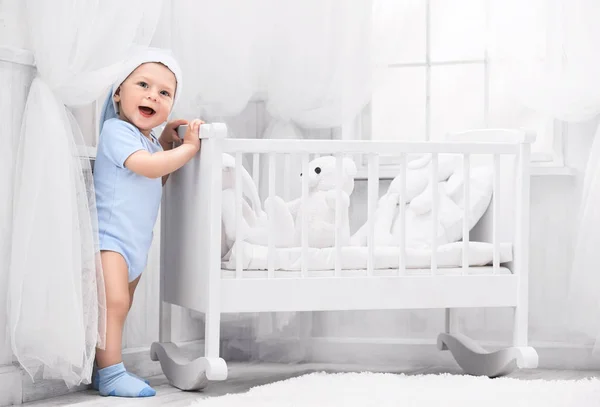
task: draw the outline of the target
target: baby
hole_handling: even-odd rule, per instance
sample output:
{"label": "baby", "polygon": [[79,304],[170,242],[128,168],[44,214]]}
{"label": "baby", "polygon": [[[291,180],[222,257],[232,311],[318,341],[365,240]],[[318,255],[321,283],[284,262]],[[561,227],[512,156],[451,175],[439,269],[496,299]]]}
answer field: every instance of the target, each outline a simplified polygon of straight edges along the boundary
{"label": "baby", "polygon": [[[149,48],[134,54],[127,62],[120,78],[115,82],[105,103],[100,123],[101,130],[94,170],[94,180],[98,218],[99,242],[106,294],[106,336],[105,349],[96,349],[97,369],[91,383],[103,396],[144,397],[155,395],[155,390],[144,381],[126,371],[122,362],[122,333],[125,320],[131,306],[135,290],[146,264],[161,200],[162,188],[170,173],[177,170],[194,157],[200,148],[199,128],[203,121],[195,120],[190,123],[182,143],[175,130],[179,125],[188,124],[185,120],[169,121],[159,139],[155,135],[153,129],[166,122],[181,91],[181,73],[177,62],[165,51]],[[172,149],[174,141],[178,146]]]}

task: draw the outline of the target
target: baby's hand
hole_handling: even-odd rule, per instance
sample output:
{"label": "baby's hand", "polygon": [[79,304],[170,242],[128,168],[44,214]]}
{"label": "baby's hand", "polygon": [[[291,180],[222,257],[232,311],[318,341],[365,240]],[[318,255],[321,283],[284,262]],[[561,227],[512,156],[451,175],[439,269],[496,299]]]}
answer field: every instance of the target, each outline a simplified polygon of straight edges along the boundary
{"label": "baby's hand", "polygon": [[187,125],[188,121],[184,119],[176,119],[178,120],[169,121],[166,125],[159,139],[162,143],[170,145],[175,142],[179,143],[182,141],[177,133],[177,128],[182,125]]}
{"label": "baby's hand", "polygon": [[199,119],[195,119],[189,124],[186,132],[184,137],[183,144],[187,144],[192,145],[197,152],[200,148],[199,130],[201,125],[205,122]]}

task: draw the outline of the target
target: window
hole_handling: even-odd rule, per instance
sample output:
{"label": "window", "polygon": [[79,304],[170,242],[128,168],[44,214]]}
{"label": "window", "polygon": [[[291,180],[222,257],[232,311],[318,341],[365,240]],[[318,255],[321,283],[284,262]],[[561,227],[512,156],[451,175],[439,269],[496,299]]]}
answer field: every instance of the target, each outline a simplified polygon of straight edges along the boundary
{"label": "window", "polygon": [[[355,129],[364,139],[387,140],[442,140],[447,132],[486,127],[524,127],[536,131],[537,138],[533,148],[532,160],[542,165],[562,165],[562,125],[518,106],[504,91],[500,78],[488,58],[486,46],[486,25],[488,10],[488,0],[422,0],[411,2],[412,6],[404,11],[410,15],[399,16],[398,31],[394,37],[407,39],[398,44],[393,60],[384,73],[368,107],[364,111]],[[393,160],[382,158],[382,164],[393,164]]]}

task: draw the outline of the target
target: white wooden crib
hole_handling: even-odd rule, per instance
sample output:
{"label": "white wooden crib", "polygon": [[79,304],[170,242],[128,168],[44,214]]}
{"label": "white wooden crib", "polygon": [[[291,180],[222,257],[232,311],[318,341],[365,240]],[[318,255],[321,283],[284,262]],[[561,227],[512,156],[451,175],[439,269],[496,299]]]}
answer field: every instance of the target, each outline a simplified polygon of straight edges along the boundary
{"label": "white wooden crib", "polygon": [[[202,148],[199,155],[172,176],[167,184],[162,206],[161,266],[160,302],[161,306],[160,339],[151,346],[151,359],[160,361],[164,373],[173,386],[186,390],[202,389],[211,381],[226,380],[228,368],[219,353],[221,314],[228,313],[298,311],[412,309],[445,309],[445,332],[438,335],[439,350],[449,350],[466,373],[493,377],[506,374],[518,368],[536,368],[539,360],[536,351],[528,345],[529,170],[530,146],[534,137],[521,130],[479,130],[450,135],[446,142],[396,142],[317,140],[264,140],[228,139],[225,124],[210,124],[201,127]],[[307,169],[309,154],[363,154],[368,165],[368,213],[373,216],[378,198],[378,159],[380,155],[395,155],[405,159],[408,153],[432,153],[433,169],[440,154],[450,153],[463,155],[463,172],[468,175],[472,161],[484,154],[493,157],[494,176],[492,201],[484,215],[470,232],[465,220],[463,226],[462,266],[451,268],[438,267],[435,240],[429,269],[415,271],[406,268],[401,247],[397,269],[379,270],[374,269],[375,246],[371,216],[368,221],[368,260],[366,269],[345,273],[341,268],[342,248],[336,243],[334,269],[316,272],[304,260],[299,271],[274,270],[273,262],[259,275],[243,269],[239,260],[234,270],[222,270],[221,237],[222,153],[230,153],[241,166],[243,156],[263,154],[269,159],[269,194],[274,195],[274,156],[280,154],[298,154],[302,156],[303,170]],[[488,353],[467,337],[457,332],[453,310],[466,307],[510,307],[514,309],[513,347]],[[170,303],[205,314],[205,354],[195,359],[186,358],[171,340]],[[468,246],[471,241],[488,242],[493,249],[493,260],[486,266],[470,267]],[[501,243],[512,249],[510,261],[500,262]],[[236,188],[237,220],[241,217],[242,188]],[[438,203],[433,198],[433,219],[437,217]],[[306,260],[307,248],[303,238],[302,258]],[[466,201],[469,195],[469,181],[463,190]],[[302,191],[305,195],[308,189],[303,179]],[[269,257],[275,248],[269,241]],[[241,176],[237,175],[236,185],[241,185]],[[243,254],[237,244],[238,260]]]}

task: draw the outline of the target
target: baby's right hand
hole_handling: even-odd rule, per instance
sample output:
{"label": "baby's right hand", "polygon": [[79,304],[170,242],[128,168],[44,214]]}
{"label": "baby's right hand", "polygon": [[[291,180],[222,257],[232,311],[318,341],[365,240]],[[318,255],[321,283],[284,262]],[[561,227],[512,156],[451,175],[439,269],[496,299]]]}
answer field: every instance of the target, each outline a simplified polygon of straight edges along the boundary
{"label": "baby's right hand", "polygon": [[199,130],[201,125],[206,123],[199,119],[195,119],[189,124],[186,132],[184,137],[183,144],[187,144],[193,146],[197,152],[200,148]]}

